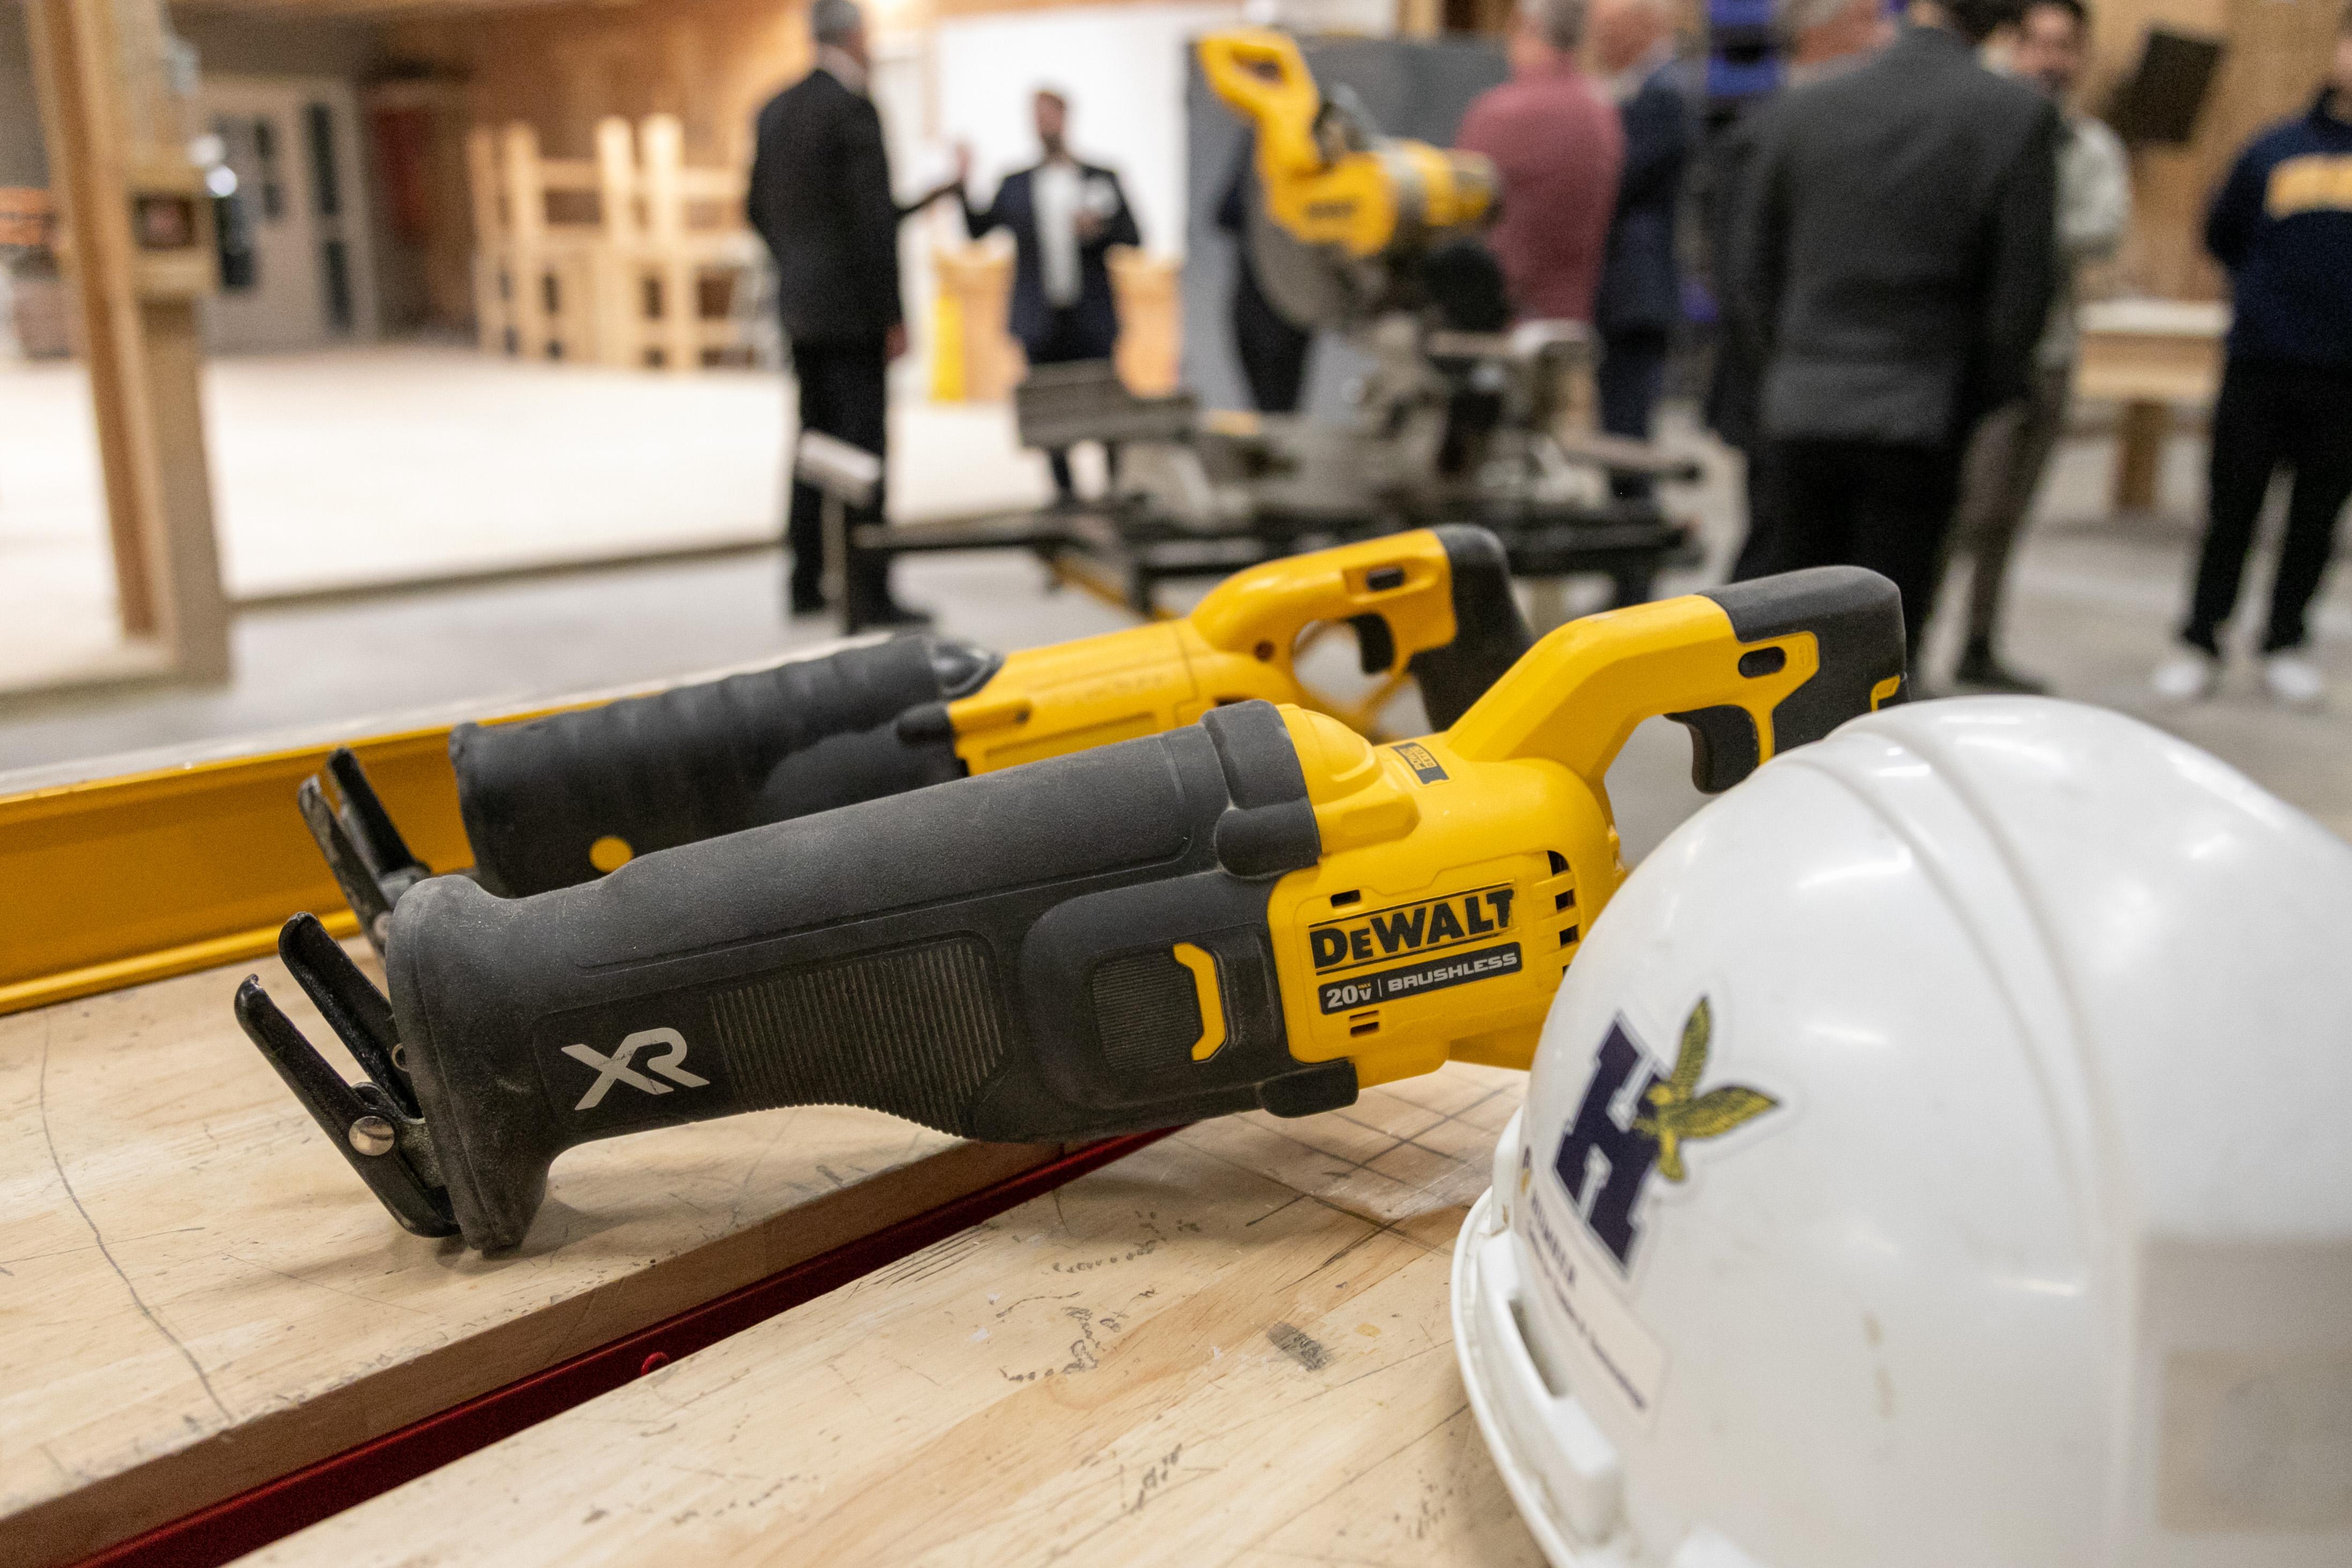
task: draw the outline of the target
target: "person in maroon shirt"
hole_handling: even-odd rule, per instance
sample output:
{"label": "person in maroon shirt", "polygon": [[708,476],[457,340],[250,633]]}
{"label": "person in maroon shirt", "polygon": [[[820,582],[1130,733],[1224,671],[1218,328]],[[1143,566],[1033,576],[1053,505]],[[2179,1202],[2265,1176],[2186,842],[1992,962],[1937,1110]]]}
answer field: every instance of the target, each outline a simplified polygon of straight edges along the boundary
{"label": "person in maroon shirt", "polygon": [[1519,319],[1591,321],[1623,160],[1623,133],[1617,110],[1578,67],[1575,57],[1584,30],[1587,0],[1521,0],[1507,48],[1513,78],[1478,97],[1467,110],[1455,140],[1460,148],[1486,154],[1498,168],[1502,214],[1488,235]]}

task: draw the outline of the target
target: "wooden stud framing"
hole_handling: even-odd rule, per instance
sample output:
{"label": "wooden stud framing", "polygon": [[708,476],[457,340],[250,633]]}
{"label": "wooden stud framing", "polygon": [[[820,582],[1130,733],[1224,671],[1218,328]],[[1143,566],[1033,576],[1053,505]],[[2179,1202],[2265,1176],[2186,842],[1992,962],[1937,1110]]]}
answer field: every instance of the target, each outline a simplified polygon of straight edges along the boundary
{"label": "wooden stud framing", "polygon": [[[740,219],[745,177],[737,171],[686,163],[683,128],[675,116],[653,115],[635,125],[614,117],[598,123],[593,159],[571,160],[542,156],[534,129],[521,123],[471,132],[468,165],[474,181],[479,341],[485,351],[635,369],[698,370],[711,356],[740,353],[739,320],[703,319],[700,282],[716,273],[739,290],[751,287],[756,273],[756,244]],[[549,212],[549,196],[593,197],[594,220]],[[727,215],[719,225],[697,224],[698,215],[713,206]]]}
{"label": "wooden stud framing", "polygon": [[63,211],[60,253],[73,284],[93,398],[122,628],[129,640],[156,654],[149,673],[224,680],[229,672],[228,605],[220,579],[200,394],[201,350],[195,301],[214,282],[211,207],[194,167],[170,140],[176,107],[165,101],[159,64],[127,80],[126,58],[160,55],[160,13],[154,47],[126,50],[116,9],[105,0],[29,0],[27,15],[44,131]]}

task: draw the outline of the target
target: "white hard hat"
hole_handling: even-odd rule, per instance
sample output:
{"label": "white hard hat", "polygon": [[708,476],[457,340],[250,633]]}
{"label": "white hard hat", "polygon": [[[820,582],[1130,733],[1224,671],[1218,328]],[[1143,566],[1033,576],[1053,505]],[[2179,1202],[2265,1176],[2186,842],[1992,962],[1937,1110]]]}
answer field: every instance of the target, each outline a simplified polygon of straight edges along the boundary
{"label": "white hard hat", "polygon": [[1636,871],[1593,927],[1550,1012],[1523,1109],[1497,1147],[1495,1183],[1461,1233],[1454,1278],[1456,1347],[1476,1417],[1523,1515],[1554,1564],[1741,1568],[2352,1563],[2352,849],[2208,755],[2125,716],[2054,701],[1985,698],[1891,708],[1776,760],[1687,823]]}

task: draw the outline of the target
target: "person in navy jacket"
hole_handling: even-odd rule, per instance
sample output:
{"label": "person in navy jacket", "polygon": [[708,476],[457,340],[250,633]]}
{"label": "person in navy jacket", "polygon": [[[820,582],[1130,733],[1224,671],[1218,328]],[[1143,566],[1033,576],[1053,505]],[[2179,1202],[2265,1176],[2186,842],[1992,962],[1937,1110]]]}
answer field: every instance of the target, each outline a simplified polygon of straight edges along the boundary
{"label": "person in navy jacket", "polygon": [[[1033,365],[1110,358],[1118,336],[1118,319],[1106,255],[1113,246],[1140,246],[1141,235],[1114,170],[1076,161],[1066,146],[1068,102],[1058,91],[1041,88],[1034,98],[1034,124],[1044,156],[1037,164],[1005,177],[987,209],[975,208],[966,193],[963,203],[968,232],[975,241],[1000,226],[1012,232],[1017,251],[1008,324]],[[1066,450],[1049,454],[1059,499],[1074,499],[1075,491]],[[960,173],[969,174],[970,152],[959,150]]]}
{"label": "person in navy jacket", "polygon": [[[1597,0],[1592,16],[1593,42],[1607,88],[1616,101],[1624,135],[1624,157],[1593,318],[1604,350],[1596,378],[1601,426],[1608,434],[1648,439],[1675,330],[1683,319],[1680,272],[1676,257],[1676,213],[1694,141],[1693,117],[1675,56],[1672,15],[1664,0]],[[1613,482],[1620,497],[1645,494],[1647,479],[1625,475]]]}
{"label": "person in navy jacket", "polygon": [[2341,20],[2328,78],[2306,114],[2265,130],[2246,147],[2210,205],[2206,246],[2230,273],[2234,310],[2221,385],[2211,422],[2208,518],[2180,652],[2158,668],[2155,683],[2159,695],[2180,702],[2212,693],[2221,666],[2220,630],[2233,612],[2259,514],[2275,471],[2293,475],[2285,529],[2262,643],[2264,685],[2273,699],[2293,706],[2314,706],[2324,696],[2323,676],[2305,651],[2307,611],[2329,564],[2338,517],[2352,493],[2352,5]]}

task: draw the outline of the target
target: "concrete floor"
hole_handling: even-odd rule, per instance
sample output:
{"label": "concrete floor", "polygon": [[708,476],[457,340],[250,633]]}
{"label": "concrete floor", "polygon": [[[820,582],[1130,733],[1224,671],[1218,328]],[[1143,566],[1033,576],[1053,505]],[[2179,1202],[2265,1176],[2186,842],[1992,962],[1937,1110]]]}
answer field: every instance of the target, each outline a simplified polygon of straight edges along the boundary
{"label": "concrete floor", "polygon": [[[719,371],[687,377],[498,359],[454,345],[406,344],[215,359],[205,369],[210,455],[224,580],[232,599],[246,603],[567,562],[752,545],[773,537],[793,399],[788,381],[771,372]],[[0,691],[101,664],[118,641],[100,473],[86,376],[78,362],[0,365]],[[1050,492],[1042,459],[1015,449],[1008,407],[940,404],[907,399],[894,412],[893,513],[908,517],[1035,503]]]}
{"label": "concrete floor", "polygon": [[[0,780],[0,792],[30,781],[117,771],[126,753],[172,753],[258,737],[369,732],[406,715],[488,711],[565,694],[676,677],[772,655],[832,635],[829,623],[783,622],[777,614],[782,563],[772,550],[728,559],[568,574],[493,585],[249,609],[236,625],[237,679],[226,688],[92,698],[0,699],[0,768],[41,770]],[[2050,678],[2059,695],[2135,712],[2213,751],[2339,831],[2352,837],[2352,696],[2318,714],[2281,713],[2261,699],[2243,662],[2219,699],[2187,710],[2160,711],[2143,695],[2147,670],[2164,653],[2178,610],[2200,488],[2200,446],[2183,437],[2169,455],[2165,515],[2116,519],[2104,506],[2112,442],[2093,434],[2066,444],[2013,577],[2010,646],[2015,664]],[[942,632],[1008,650],[1121,625],[1119,614],[1076,593],[1049,593],[1034,562],[1005,555],[926,559],[901,568],[903,596],[940,610]],[[1612,785],[1630,850],[1643,851],[1697,805],[1679,731],[1657,724],[1636,737]],[[893,467],[949,501],[1031,475],[951,423],[952,441],[902,440]],[[1717,567],[1738,538],[1733,463],[1684,421],[1670,438],[1707,456],[1708,479],[1683,499],[1696,512]],[[2317,615],[2315,653],[2346,692],[2352,695],[2352,584],[2339,577]],[[1948,663],[1951,616],[1943,616],[1928,653],[1929,685]],[[1672,591],[1708,580],[1703,572],[1664,586]],[[688,504],[669,514],[692,523]]]}

